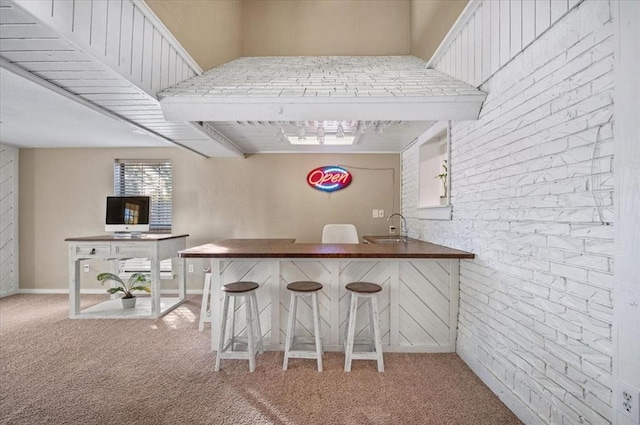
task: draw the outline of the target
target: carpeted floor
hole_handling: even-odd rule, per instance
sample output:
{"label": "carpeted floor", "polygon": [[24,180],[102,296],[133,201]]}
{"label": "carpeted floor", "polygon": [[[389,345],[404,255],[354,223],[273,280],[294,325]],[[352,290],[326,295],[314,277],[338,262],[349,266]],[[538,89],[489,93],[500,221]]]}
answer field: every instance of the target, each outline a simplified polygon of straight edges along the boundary
{"label": "carpeted floor", "polygon": [[[455,354],[385,354],[385,373],[379,374],[373,361],[354,361],[352,373],[343,373],[343,354],[327,352],[324,357],[324,373],[317,373],[314,360],[291,359],[288,372],[282,371],[282,352],[268,352],[258,356],[256,372],[249,374],[247,361],[225,360],[219,373],[214,372],[215,353],[210,351],[209,332],[198,333],[199,297],[192,297],[178,309],[158,320],[68,320],[68,297],[61,295],[17,295],[0,299],[0,423],[5,424],[294,424],[517,424],[521,423]],[[83,296],[83,304],[92,303],[105,298],[101,296]]]}

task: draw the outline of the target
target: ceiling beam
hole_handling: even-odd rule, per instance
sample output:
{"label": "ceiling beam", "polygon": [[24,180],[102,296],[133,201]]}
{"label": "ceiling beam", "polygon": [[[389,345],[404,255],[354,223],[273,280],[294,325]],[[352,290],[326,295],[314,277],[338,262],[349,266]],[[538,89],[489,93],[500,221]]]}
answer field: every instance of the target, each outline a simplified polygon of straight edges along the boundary
{"label": "ceiling beam", "polygon": [[128,125],[139,131],[145,132],[151,136],[162,140],[169,143],[188,150],[201,156],[208,158],[206,155],[165,136],[147,128],[135,122],[102,107],[96,104],[42,78],[0,57],[0,67],[16,75],[26,79],[40,86],[92,110],[110,118]]}

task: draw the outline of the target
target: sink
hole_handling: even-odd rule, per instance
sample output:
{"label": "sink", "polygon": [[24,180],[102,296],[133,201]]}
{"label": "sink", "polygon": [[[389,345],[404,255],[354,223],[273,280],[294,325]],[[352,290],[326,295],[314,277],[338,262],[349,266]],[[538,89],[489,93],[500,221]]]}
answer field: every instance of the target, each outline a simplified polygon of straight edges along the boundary
{"label": "sink", "polygon": [[374,243],[400,243],[404,242],[403,239],[398,237],[393,237],[395,238],[376,238]]}

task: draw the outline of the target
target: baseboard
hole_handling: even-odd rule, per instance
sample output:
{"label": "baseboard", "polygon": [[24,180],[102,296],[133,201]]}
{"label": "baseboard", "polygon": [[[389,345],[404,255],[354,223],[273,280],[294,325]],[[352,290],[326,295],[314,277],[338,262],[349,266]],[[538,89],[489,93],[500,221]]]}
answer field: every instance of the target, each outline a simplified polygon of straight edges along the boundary
{"label": "baseboard", "polygon": [[[23,294],[68,294],[70,290],[66,289],[20,289],[15,293],[6,295]],[[107,294],[104,289],[83,289],[80,294],[94,295],[98,295]],[[203,292],[202,288],[198,290],[194,289],[192,290],[187,290],[187,295],[202,295]],[[161,294],[178,294],[178,290],[161,290]]]}
{"label": "baseboard", "polygon": [[19,292],[14,290],[14,291],[4,293],[0,294],[0,298],[2,298],[17,294]]}
{"label": "baseboard", "polygon": [[528,425],[543,425],[546,423],[531,410],[532,409],[515,396],[510,389],[497,379],[494,375],[475,359],[466,355],[458,350],[457,354],[467,365],[496,396],[524,423]]}

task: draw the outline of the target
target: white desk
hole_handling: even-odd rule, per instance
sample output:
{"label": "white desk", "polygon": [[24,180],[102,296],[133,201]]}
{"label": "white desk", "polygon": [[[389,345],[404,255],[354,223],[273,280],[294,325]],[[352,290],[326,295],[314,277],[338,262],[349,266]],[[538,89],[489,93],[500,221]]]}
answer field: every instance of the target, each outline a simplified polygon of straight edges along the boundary
{"label": "white desk", "polygon": [[[160,284],[160,261],[167,259],[177,257],[178,251],[186,249],[186,234],[179,235],[157,234],[145,234],[138,237],[108,235],[68,238],[64,240],[69,242],[69,284],[70,318],[158,318],[175,308],[185,300],[186,290],[185,259],[179,259],[178,276],[178,297],[161,297]],[[138,298],[136,307],[132,309],[122,309],[120,299],[112,299],[80,311],[80,281],[81,261],[91,259],[110,260],[114,262],[111,272],[117,273],[117,261],[129,258],[148,258],[151,263],[151,298]]]}

